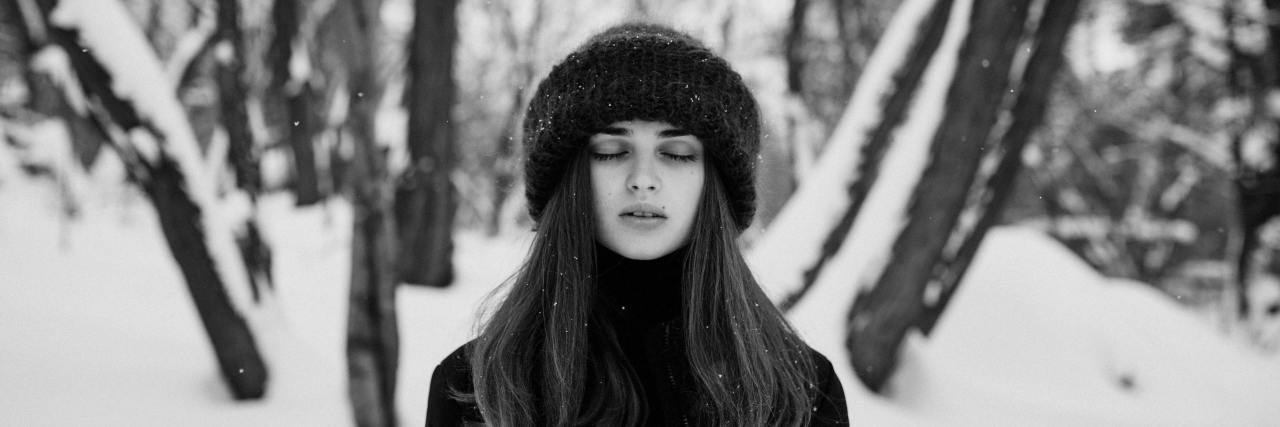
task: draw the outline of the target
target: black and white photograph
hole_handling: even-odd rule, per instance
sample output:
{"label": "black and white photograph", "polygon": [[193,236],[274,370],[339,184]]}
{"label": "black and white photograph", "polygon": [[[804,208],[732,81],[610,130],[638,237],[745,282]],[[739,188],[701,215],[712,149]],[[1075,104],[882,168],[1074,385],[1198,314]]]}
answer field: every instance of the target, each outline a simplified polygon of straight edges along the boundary
{"label": "black and white photograph", "polygon": [[1280,0],[0,0],[0,426],[1280,426]]}

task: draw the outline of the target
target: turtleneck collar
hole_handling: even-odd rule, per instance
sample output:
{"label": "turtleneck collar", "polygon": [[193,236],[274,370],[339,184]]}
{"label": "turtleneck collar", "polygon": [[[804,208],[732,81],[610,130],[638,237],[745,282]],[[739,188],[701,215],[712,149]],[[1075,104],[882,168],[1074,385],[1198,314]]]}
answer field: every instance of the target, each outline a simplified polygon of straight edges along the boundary
{"label": "turtleneck collar", "polygon": [[646,328],[674,318],[680,314],[683,264],[688,246],[682,246],[671,253],[652,260],[636,260],[625,257],[597,243],[598,292],[602,303],[613,309],[619,316],[619,320],[636,327]]}

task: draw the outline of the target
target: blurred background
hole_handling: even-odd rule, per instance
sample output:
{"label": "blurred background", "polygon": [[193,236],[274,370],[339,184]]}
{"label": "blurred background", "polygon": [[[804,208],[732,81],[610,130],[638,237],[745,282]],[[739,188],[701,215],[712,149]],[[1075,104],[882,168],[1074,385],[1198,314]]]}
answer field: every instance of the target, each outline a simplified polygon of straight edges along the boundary
{"label": "blurred background", "polygon": [[759,280],[805,338],[838,366],[855,424],[1275,425],[1280,411],[1280,1],[1266,0],[704,0],[519,1],[515,0],[0,0],[0,343],[0,423],[18,425],[421,425],[430,373],[442,357],[472,337],[478,315],[519,265],[531,240],[520,166],[522,113],[543,75],[589,36],[616,23],[639,20],[663,23],[691,34],[728,60],[754,91],[763,115],[764,143],[758,165],[759,213],[740,241]]}

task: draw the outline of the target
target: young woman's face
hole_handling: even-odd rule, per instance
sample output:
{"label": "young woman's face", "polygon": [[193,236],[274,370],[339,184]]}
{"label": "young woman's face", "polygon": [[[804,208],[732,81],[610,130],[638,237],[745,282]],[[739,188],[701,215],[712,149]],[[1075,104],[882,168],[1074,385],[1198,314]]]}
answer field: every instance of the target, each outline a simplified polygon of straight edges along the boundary
{"label": "young woman's face", "polygon": [[663,122],[639,121],[625,121],[612,124],[591,137],[588,145],[597,237],[604,246],[625,257],[640,260],[654,259],[670,253],[686,243],[690,235],[705,179],[703,146],[701,140],[685,131]]}

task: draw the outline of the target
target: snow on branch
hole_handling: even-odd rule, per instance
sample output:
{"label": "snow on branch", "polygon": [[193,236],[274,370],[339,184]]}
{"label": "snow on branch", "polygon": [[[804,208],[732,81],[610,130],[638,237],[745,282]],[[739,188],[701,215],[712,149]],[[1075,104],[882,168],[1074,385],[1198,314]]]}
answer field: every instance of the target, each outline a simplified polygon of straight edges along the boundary
{"label": "snow on branch", "polygon": [[160,164],[162,156],[170,158],[181,172],[186,192],[199,209],[207,247],[233,301],[242,310],[253,306],[247,272],[233,237],[233,228],[244,222],[243,209],[231,214],[220,208],[217,195],[216,170],[205,167],[197,140],[183,109],[175,97],[175,86],[141,30],[118,0],[60,0],[50,15],[50,24],[77,34],[81,53],[88,54],[105,72],[113,95],[128,104],[141,126],[121,122],[129,136],[127,142],[136,152],[144,154],[140,159],[152,165]]}

